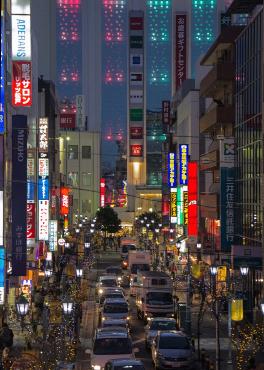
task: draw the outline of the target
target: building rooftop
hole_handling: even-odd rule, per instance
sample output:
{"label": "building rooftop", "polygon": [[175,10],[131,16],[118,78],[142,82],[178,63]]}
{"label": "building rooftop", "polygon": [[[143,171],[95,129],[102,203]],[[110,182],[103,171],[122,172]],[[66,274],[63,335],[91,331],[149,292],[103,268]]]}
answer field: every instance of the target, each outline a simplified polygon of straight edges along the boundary
{"label": "building rooftop", "polygon": [[208,66],[213,65],[215,60],[220,54],[221,50],[224,50],[231,46],[242,31],[245,27],[243,26],[231,26],[224,28],[221,33],[215,41],[211,46],[203,58],[200,64],[204,66]]}

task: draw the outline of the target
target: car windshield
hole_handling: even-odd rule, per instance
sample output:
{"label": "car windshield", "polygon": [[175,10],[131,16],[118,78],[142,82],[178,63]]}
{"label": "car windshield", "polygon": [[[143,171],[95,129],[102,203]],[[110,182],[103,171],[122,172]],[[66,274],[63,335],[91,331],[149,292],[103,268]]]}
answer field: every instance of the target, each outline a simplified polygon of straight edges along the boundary
{"label": "car windshield", "polygon": [[175,330],[176,328],[176,323],[173,321],[153,321],[150,325],[150,330]]}
{"label": "car windshield", "polygon": [[136,246],[131,244],[132,245],[128,244],[125,244],[127,245],[123,245],[122,248],[122,253],[128,253],[129,250],[136,250]]}
{"label": "car windshield", "polygon": [[190,349],[190,344],[187,338],[186,337],[178,336],[169,336],[165,335],[167,336],[161,336],[159,342],[159,348],[162,349]]}
{"label": "car windshield", "polygon": [[147,264],[132,264],[131,268],[131,272],[132,274],[136,274],[139,271],[148,271],[150,270],[150,266]]}
{"label": "car windshield", "polygon": [[113,287],[115,286],[116,288],[117,284],[116,280],[112,279],[106,279],[101,281],[101,286],[106,287]]}
{"label": "car windshield", "polygon": [[163,305],[172,305],[173,303],[172,295],[171,293],[163,292],[148,292],[146,298],[146,303],[149,304],[156,305],[154,304]]}
{"label": "car windshield", "polygon": [[118,322],[119,323],[106,322],[108,323],[103,323],[103,327],[111,329],[109,328],[113,327],[117,327],[117,326],[121,328],[127,328],[127,326],[126,322],[122,323]]}
{"label": "car windshield", "polygon": [[122,273],[121,269],[117,267],[116,268],[112,267],[114,268],[107,268],[106,271],[108,274],[120,274]]}
{"label": "car windshield", "polygon": [[114,370],[127,370],[125,369],[132,370],[144,370],[144,366],[142,365],[125,365],[121,366],[116,366],[115,365]]}
{"label": "car windshield", "polygon": [[103,309],[104,313],[127,313],[128,311],[128,305],[125,303],[112,304],[114,303],[110,304],[105,304]]}
{"label": "car windshield", "polygon": [[110,293],[105,295],[104,295],[100,298],[100,302],[101,304],[104,303],[105,299],[108,298],[124,298],[123,294],[121,293]]}
{"label": "car windshield", "polygon": [[127,338],[97,338],[94,343],[93,353],[96,355],[112,355],[127,354],[131,354],[132,352],[132,346],[130,340]]}

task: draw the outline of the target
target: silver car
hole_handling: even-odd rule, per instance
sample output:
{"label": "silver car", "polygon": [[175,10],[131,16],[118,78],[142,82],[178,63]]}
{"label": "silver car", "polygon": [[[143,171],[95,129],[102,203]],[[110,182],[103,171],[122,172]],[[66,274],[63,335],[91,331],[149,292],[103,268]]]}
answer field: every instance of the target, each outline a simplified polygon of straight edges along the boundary
{"label": "silver car", "polygon": [[151,349],[152,355],[152,359],[156,369],[165,370],[173,368],[188,369],[194,368],[194,350],[187,337],[184,333],[175,331],[169,331],[167,332],[159,332],[152,344]]}
{"label": "silver car", "polygon": [[154,338],[155,338],[160,330],[160,332],[162,331],[177,330],[177,326],[175,318],[157,317],[155,318],[149,318],[148,323],[145,328],[145,345],[148,350],[150,348]]}

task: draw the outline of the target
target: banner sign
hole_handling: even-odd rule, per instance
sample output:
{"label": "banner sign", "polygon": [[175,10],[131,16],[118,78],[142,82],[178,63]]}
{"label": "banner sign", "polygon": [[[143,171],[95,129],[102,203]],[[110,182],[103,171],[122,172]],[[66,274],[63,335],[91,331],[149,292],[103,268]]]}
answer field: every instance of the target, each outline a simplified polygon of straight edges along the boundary
{"label": "banner sign", "polygon": [[176,154],[174,153],[168,153],[168,184],[170,188],[175,188],[177,184],[177,178],[176,161]]}
{"label": "banner sign", "polygon": [[168,100],[164,101],[162,101],[162,123],[166,125],[169,124],[170,124],[170,101]]}
{"label": "banner sign", "polygon": [[188,183],[188,164],[189,148],[188,144],[180,144],[179,147],[179,154],[180,170],[179,179],[180,185],[187,185]]}
{"label": "banner sign", "polygon": [[105,178],[101,178],[100,181],[100,207],[104,207],[105,205]]}
{"label": "banner sign", "polygon": [[85,100],[84,95],[76,95],[76,122],[77,126],[79,129],[84,130],[85,126]]}
{"label": "banner sign", "polygon": [[188,186],[188,237],[198,237],[198,166],[197,162],[188,162],[188,179],[189,181]]}
{"label": "banner sign", "polygon": [[182,186],[178,186],[177,191],[177,225],[183,225],[184,221],[183,206],[183,188]]}
{"label": "banner sign", "polygon": [[143,145],[133,144],[134,145],[130,145],[130,156],[133,157],[142,157],[143,155]]}
{"label": "banner sign", "polygon": [[39,153],[47,153],[48,151],[48,118],[46,117],[39,119]]}
{"label": "banner sign", "polygon": [[47,200],[39,200],[39,240],[42,241],[48,241],[49,235],[49,201]]}
{"label": "banner sign", "polygon": [[143,139],[143,127],[130,127],[130,138],[133,139]]}
{"label": "banner sign", "polygon": [[187,77],[187,14],[176,14],[176,36],[175,41],[176,39],[175,54],[175,74],[176,72],[175,81],[175,88],[176,90],[181,86],[183,82]]}
{"label": "banner sign", "polygon": [[34,181],[28,180],[27,181],[27,201],[34,201],[35,199],[35,185]]}
{"label": "banner sign", "polygon": [[57,250],[58,242],[57,238],[58,226],[58,221],[56,220],[50,220],[49,223],[49,247],[50,251],[54,251],[53,252]]}
{"label": "banner sign", "polygon": [[3,134],[5,129],[4,114],[5,92],[5,68],[4,61],[5,63],[4,56],[4,11],[5,10],[1,9],[1,55],[0,74],[0,134]]}
{"label": "banner sign", "polygon": [[0,305],[3,305],[5,302],[5,290],[4,292],[5,286],[5,273],[6,275],[5,268],[5,248],[2,246],[0,246]]}
{"label": "banner sign", "polygon": [[184,221],[183,223],[185,226],[188,225],[188,191],[184,191],[183,194],[183,209]]}
{"label": "banner sign", "polygon": [[12,64],[12,105],[15,107],[30,107],[32,104],[32,88],[31,67],[31,61],[26,62],[20,61],[13,61]]}
{"label": "banner sign", "polygon": [[221,213],[220,211],[221,219],[221,250],[225,252],[231,251],[231,246],[234,242],[235,226],[234,203],[235,181],[235,168],[230,168],[225,167],[221,169],[221,198],[220,196],[221,202]]}
{"label": "banner sign", "polygon": [[76,126],[76,115],[72,113],[61,113],[60,116],[60,128],[68,129],[71,128],[75,128]]}
{"label": "banner sign", "polygon": [[177,188],[173,188],[171,189],[170,198],[170,221],[172,224],[176,224],[177,220]]}
{"label": "banner sign", "polygon": [[40,177],[38,181],[38,200],[49,200],[49,181],[48,177]]}
{"label": "banner sign", "polygon": [[35,228],[35,224],[36,220],[35,215],[35,203],[31,202],[27,202],[27,239],[35,239],[36,235]]}
{"label": "banner sign", "polygon": [[11,15],[12,29],[12,61],[31,61],[31,34],[30,19],[30,15]]}
{"label": "banner sign", "polygon": [[69,188],[65,187],[61,187],[60,192],[60,214],[63,216],[65,216],[69,214]]}
{"label": "banner sign", "polygon": [[27,117],[24,115],[13,115],[12,118],[12,274],[15,276],[22,276],[26,275],[27,247],[26,237],[27,223],[27,146]]}

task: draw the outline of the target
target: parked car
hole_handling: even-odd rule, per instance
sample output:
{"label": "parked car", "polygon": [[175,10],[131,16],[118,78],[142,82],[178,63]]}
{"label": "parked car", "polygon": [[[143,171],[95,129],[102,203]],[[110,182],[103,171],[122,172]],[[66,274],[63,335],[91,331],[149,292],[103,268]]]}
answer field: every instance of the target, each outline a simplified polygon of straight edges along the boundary
{"label": "parked car", "polygon": [[133,370],[145,370],[143,363],[139,360],[123,359],[120,360],[118,359],[114,360],[112,360],[106,363],[105,368],[105,370],[128,370],[126,369]]}
{"label": "parked car", "polygon": [[120,333],[114,332],[100,333],[100,332],[96,334],[93,344],[93,347],[91,351],[86,351],[86,353],[90,353],[91,357],[91,365],[92,369],[96,370],[100,370],[104,369],[106,363],[111,360],[116,359],[122,359],[126,358],[131,359],[135,359],[135,353],[137,352],[137,348],[133,350],[132,341],[128,333]]}
{"label": "parked car", "polygon": [[99,302],[101,306],[104,303],[105,299],[110,298],[116,298],[125,299],[125,297],[123,291],[120,289],[104,289],[104,292],[100,295]]}
{"label": "parked car", "polygon": [[153,340],[151,348],[153,362],[156,369],[160,369],[164,370],[173,368],[188,369],[193,368],[194,364],[194,351],[192,346],[187,337],[184,333],[176,331],[169,331],[165,332],[159,332],[155,339]]}
{"label": "parked car", "polygon": [[126,328],[128,331],[129,327],[126,319],[104,319],[106,320],[102,321],[101,326],[102,328],[107,327],[111,328],[112,327],[119,327]]}
{"label": "parked car", "polygon": [[145,342],[146,348],[150,348],[153,341],[156,336],[157,336],[158,332],[173,330],[177,330],[177,324],[175,318],[157,317],[155,318],[149,318],[148,323],[145,328]]}
{"label": "parked car", "polygon": [[123,273],[122,268],[119,266],[110,266],[106,268],[106,274],[113,275],[115,275],[117,278],[118,283],[120,283],[122,279]]}
{"label": "parked car", "polygon": [[117,279],[116,276],[112,275],[105,275],[100,277],[98,282],[97,285],[97,291],[98,295],[99,295],[103,294],[104,290],[104,289],[109,288],[114,288],[118,287]]}

